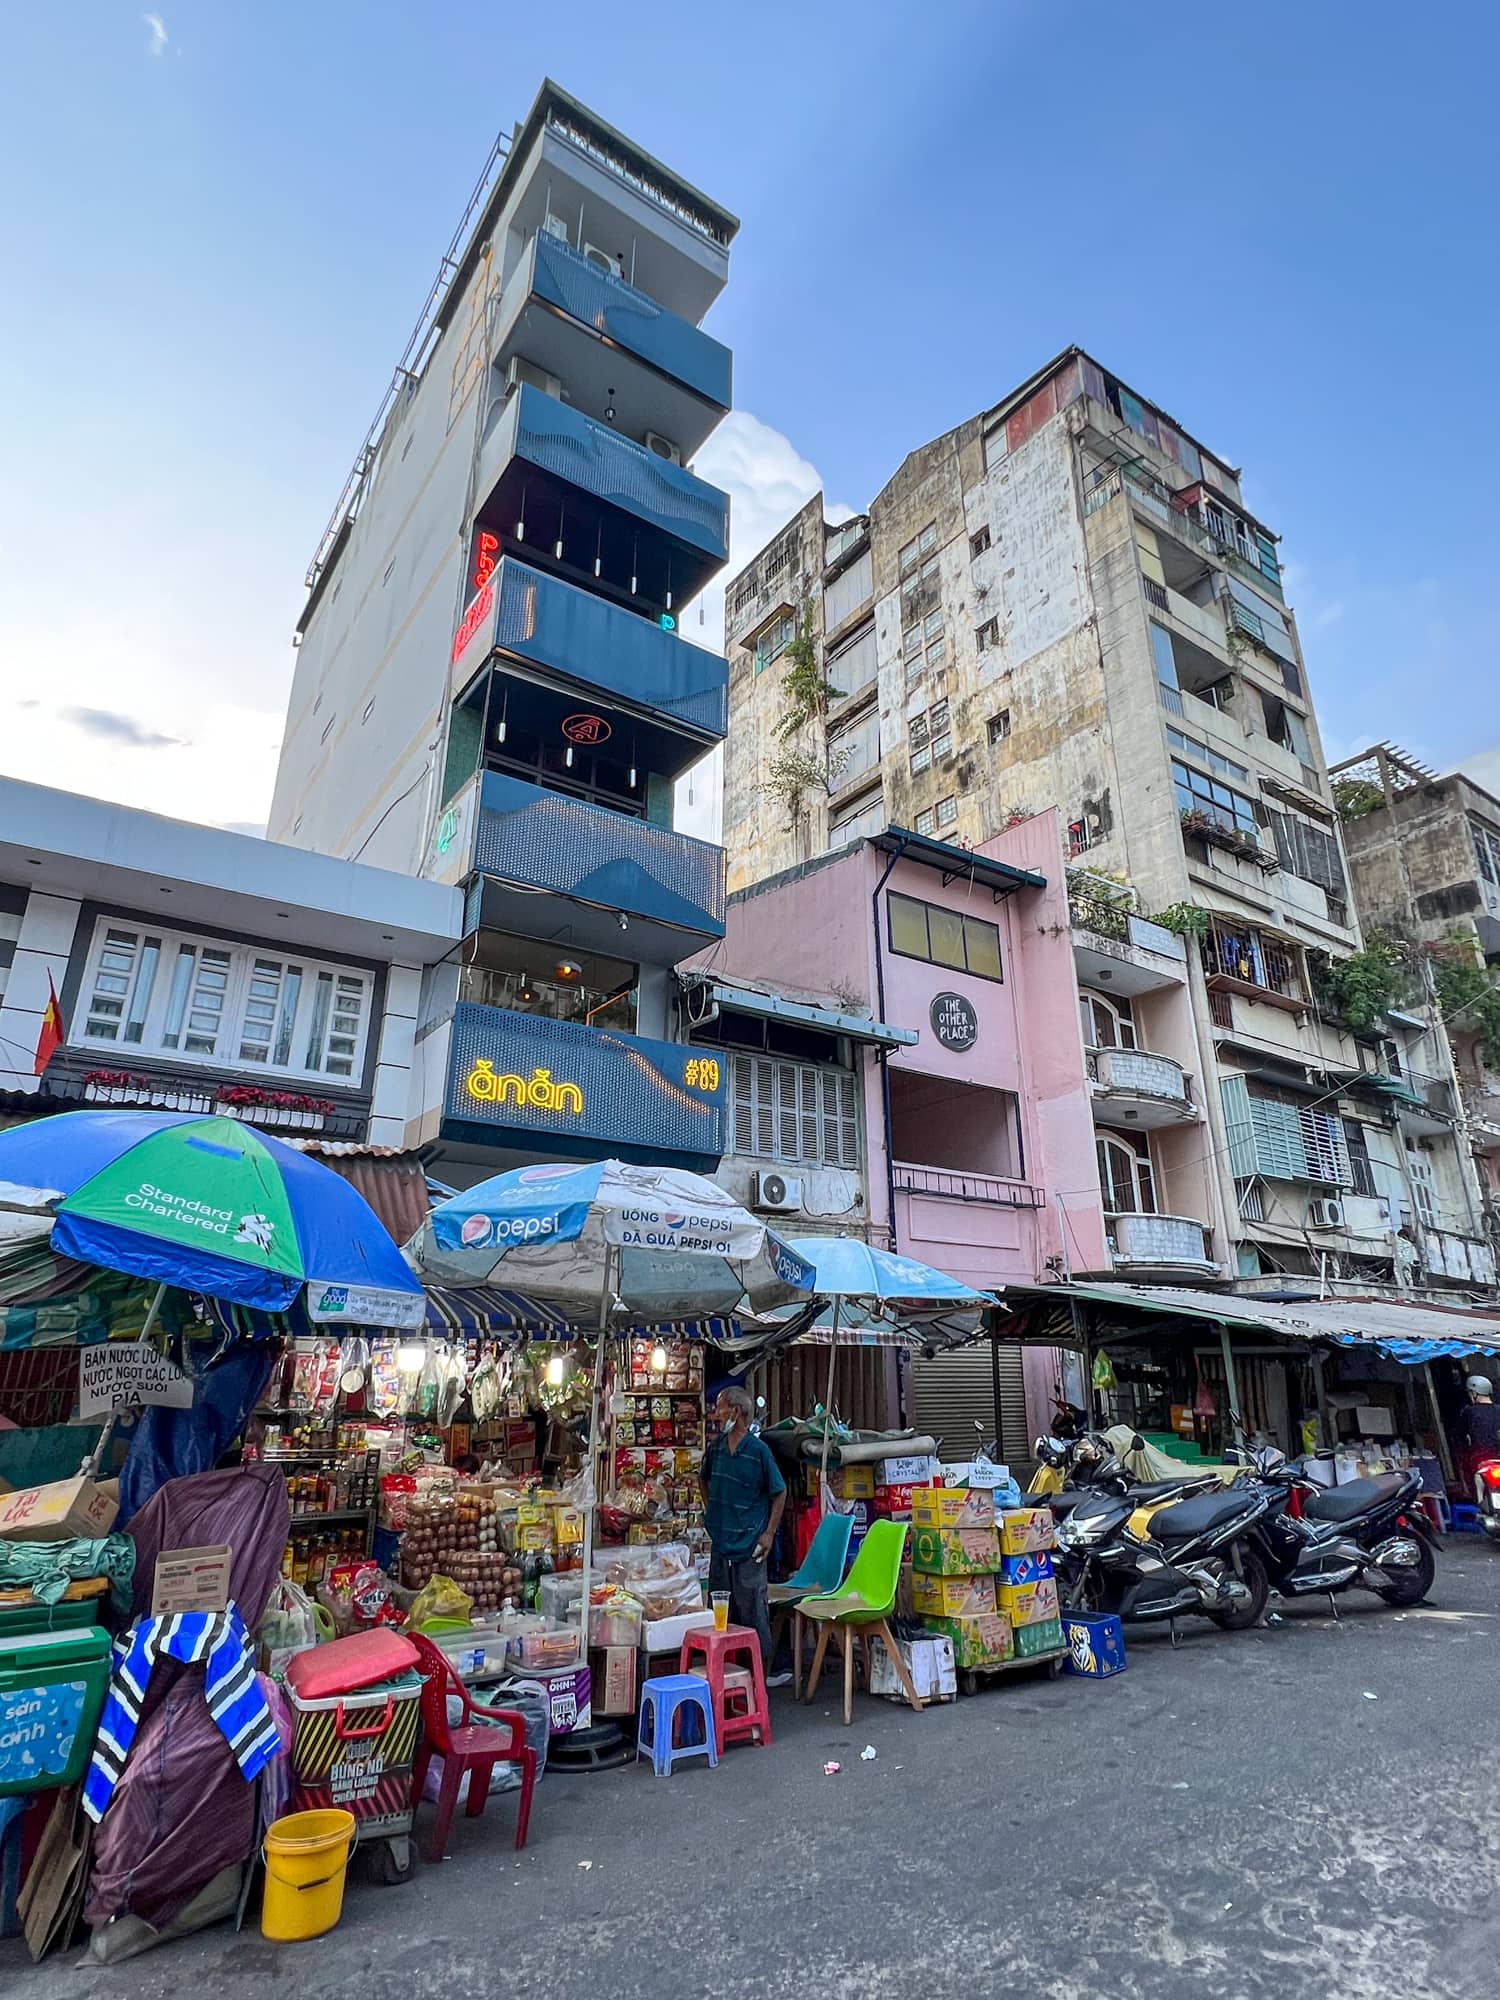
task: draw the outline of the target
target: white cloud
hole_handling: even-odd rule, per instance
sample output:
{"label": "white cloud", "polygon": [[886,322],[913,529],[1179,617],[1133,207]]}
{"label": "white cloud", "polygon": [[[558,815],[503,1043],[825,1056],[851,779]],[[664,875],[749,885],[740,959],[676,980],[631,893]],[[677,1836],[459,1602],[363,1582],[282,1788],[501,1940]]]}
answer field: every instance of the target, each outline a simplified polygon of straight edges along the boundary
{"label": "white cloud", "polygon": [[[732,411],[693,461],[694,472],[731,495],[730,559],[723,573],[683,615],[682,636],[718,651],[723,647],[725,585],[822,487],[821,476],[784,435],[746,411]],[[717,749],[678,785],[675,818],[680,829],[706,839],[719,839],[722,807],[722,751]],[[834,523],[849,518],[854,510],[842,502],[825,503],[826,517]]]}
{"label": "white cloud", "polygon": [[164,54],[169,42],[168,32],[161,16],[155,13],[147,13],[141,17],[149,32],[148,52],[154,58],[159,58]]}

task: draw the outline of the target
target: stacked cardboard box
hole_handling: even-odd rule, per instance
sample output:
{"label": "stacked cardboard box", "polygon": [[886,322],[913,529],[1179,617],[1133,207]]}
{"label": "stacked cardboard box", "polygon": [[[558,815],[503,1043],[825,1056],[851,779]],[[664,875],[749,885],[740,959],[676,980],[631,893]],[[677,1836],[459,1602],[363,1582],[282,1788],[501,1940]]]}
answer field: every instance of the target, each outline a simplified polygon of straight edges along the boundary
{"label": "stacked cardboard box", "polygon": [[914,1455],[880,1460],[875,1466],[874,1511],[879,1517],[905,1521],[913,1520],[913,1499],[916,1492],[929,1486],[936,1472],[937,1461],[930,1456]]}
{"label": "stacked cardboard box", "polygon": [[1052,1571],[1051,1552],[1055,1541],[1054,1520],[1049,1508],[1022,1508],[1001,1510],[998,1534],[1001,1558],[997,1589],[997,1608],[1012,1631],[1016,1658],[1042,1657],[1060,1649],[1063,1643],[1057,1584]]}
{"label": "stacked cardboard box", "polygon": [[1014,1643],[1012,1628],[998,1612],[995,1581],[1002,1560],[991,1497],[987,1491],[926,1487],[912,1492],[912,1610],[929,1628],[946,1636],[952,1643],[955,1664],[965,1670],[1003,1664],[1011,1657]]}

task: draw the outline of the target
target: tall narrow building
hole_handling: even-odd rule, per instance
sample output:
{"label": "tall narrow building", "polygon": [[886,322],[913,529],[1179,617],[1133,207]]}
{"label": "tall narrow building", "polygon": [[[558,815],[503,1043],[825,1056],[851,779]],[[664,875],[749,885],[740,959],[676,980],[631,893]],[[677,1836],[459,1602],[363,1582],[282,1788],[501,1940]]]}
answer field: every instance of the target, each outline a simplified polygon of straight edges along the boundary
{"label": "tall narrow building", "polygon": [[463,1168],[548,1152],[583,1158],[615,1153],[710,1166],[722,1154],[724,1093],[718,1066],[683,1048],[675,964],[724,933],[723,851],[673,830],[674,779],[725,734],[727,665],[679,634],[679,612],[727,558],[728,498],[692,472],[689,460],[730,406],[731,356],[699,324],[725,282],[736,219],[549,81],[482,177],[308,572],[297,665],[270,822],[271,838],[462,886],[466,933],[452,963],[428,980],[413,1030],[423,1080],[408,1132]]}
{"label": "tall narrow building", "polygon": [[[1427,1109],[1393,1099],[1385,1043],[1428,1030],[1350,1017],[1329,971],[1361,948],[1334,802],[1275,532],[1249,510],[1237,468],[1079,349],[1069,348],[992,408],[909,453],[862,517],[830,526],[817,495],[728,587],[731,722],[724,785],[733,890],[890,827],[967,848],[1052,805],[1063,813],[1084,1051],[1095,1081],[1098,1168],[1115,1271],[1276,1287],[1291,1273],[1352,1289],[1449,1284],[1418,1252],[1408,1140],[1437,1143]],[[1494,1262],[1477,1254],[1464,1283]]]}

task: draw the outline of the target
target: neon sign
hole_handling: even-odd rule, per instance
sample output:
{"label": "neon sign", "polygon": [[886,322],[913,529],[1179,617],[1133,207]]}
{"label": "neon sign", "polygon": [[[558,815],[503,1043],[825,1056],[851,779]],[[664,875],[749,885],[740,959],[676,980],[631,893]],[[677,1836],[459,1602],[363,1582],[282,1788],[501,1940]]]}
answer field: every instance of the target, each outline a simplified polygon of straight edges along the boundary
{"label": "neon sign", "polygon": [[549,1069],[536,1067],[529,1079],[513,1073],[497,1075],[489,1059],[478,1059],[463,1081],[466,1094],[480,1102],[515,1105],[577,1116],[583,1116],[584,1098],[579,1086],[570,1082],[553,1082]]}
{"label": "neon sign", "polygon": [[487,579],[471,601],[456,632],[451,655],[451,664],[456,664],[494,608],[494,583]]}
{"label": "neon sign", "polygon": [[603,718],[594,714],[576,713],[565,718],[560,725],[562,736],[571,743],[579,745],[597,745],[608,741],[612,735],[612,726]]}
{"label": "neon sign", "polygon": [[709,1057],[690,1057],[685,1064],[683,1079],[685,1087],[711,1094],[718,1092],[721,1078],[720,1065],[717,1059]]}
{"label": "neon sign", "polygon": [[499,538],[491,532],[480,530],[476,539],[472,584],[475,589],[482,587],[492,576],[497,566],[499,546]]}

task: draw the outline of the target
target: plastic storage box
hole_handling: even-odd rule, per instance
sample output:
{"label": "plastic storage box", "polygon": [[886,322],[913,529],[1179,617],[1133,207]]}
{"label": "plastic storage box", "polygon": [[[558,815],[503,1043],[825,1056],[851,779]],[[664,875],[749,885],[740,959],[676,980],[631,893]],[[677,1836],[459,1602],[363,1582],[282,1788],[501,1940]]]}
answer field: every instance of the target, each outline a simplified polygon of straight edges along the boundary
{"label": "plastic storage box", "polygon": [[24,1793],[74,1783],[82,1774],[90,1756],[110,1674],[111,1642],[103,1627],[92,1626],[46,1632],[14,1633],[0,1639],[0,1796]]}
{"label": "plastic storage box", "polygon": [[350,1693],[312,1697],[285,1690],[295,1718],[288,1813],[341,1808],[353,1814],[361,1836],[386,1829],[403,1829],[410,1821],[412,1772],[420,1725],[421,1676],[411,1673]]}
{"label": "plastic storage box", "polygon": [[1127,1665],[1122,1623],[1119,1617],[1111,1614],[1088,1614],[1063,1612],[1061,1622],[1068,1649],[1065,1671],[1076,1676],[1097,1679],[1107,1678],[1124,1671]]}

